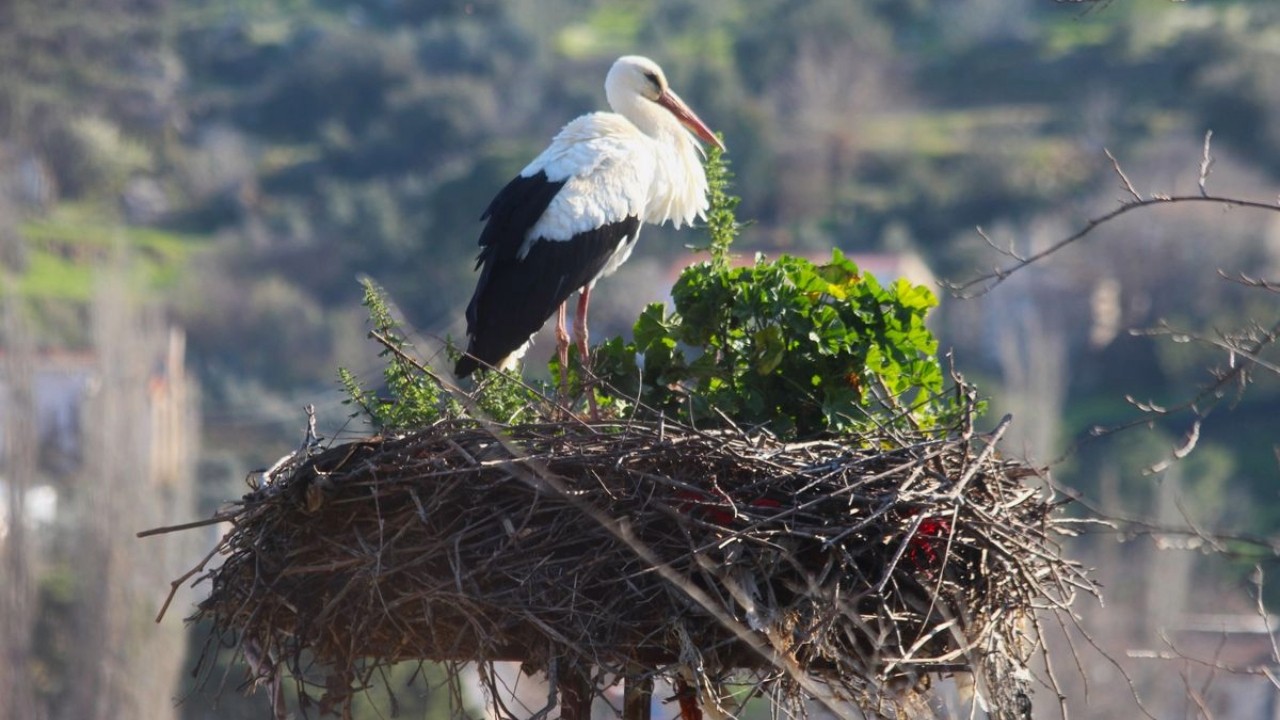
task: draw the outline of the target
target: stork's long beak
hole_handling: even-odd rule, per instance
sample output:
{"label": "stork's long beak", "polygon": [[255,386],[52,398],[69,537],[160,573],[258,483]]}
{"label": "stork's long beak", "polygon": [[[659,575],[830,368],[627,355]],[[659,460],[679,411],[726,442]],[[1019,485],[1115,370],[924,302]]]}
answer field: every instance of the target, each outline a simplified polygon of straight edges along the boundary
{"label": "stork's long beak", "polygon": [[668,89],[657,97],[657,102],[669,111],[684,125],[691,130],[694,134],[707,143],[717,146],[722,151],[726,149],[724,145],[720,140],[708,127],[683,101],[673,90]]}

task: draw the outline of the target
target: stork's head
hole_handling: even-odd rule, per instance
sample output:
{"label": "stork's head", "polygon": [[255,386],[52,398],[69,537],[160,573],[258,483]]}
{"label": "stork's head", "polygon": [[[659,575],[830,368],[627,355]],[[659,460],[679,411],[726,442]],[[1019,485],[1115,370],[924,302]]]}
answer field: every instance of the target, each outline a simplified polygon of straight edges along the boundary
{"label": "stork's head", "polygon": [[647,109],[645,105],[659,107],[671,115],[703,141],[724,149],[724,145],[703,122],[681,99],[669,86],[661,68],[651,59],[640,56],[623,56],[614,63],[605,79],[606,99],[615,110],[627,116],[627,108]]}

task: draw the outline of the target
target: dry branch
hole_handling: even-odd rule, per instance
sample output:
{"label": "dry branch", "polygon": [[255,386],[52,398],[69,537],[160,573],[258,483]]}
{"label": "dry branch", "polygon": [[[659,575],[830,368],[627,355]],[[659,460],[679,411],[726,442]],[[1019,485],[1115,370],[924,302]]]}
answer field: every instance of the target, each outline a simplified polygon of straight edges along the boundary
{"label": "dry branch", "polygon": [[[1194,203],[1205,203],[1223,207],[1280,212],[1280,195],[1274,202],[1210,194],[1207,183],[1214,161],[1211,151],[1212,130],[1205,135],[1199,166],[1198,195],[1169,195],[1159,194],[1145,197],[1140,194],[1122,168],[1118,159],[1108,149],[1104,151],[1129,198],[1122,200],[1117,208],[1088,220],[1075,232],[1029,255],[1019,255],[1011,249],[997,247],[980,227],[976,232],[990,246],[1011,261],[963,282],[950,282],[945,284],[955,296],[971,298],[987,294],[1014,273],[1082,240],[1096,229],[1132,211],[1155,206]],[[1070,2],[1091,2],[1096,0],[1066,0]],[[1267,287],[1268,283],[1263,281],[1260,286]]]}

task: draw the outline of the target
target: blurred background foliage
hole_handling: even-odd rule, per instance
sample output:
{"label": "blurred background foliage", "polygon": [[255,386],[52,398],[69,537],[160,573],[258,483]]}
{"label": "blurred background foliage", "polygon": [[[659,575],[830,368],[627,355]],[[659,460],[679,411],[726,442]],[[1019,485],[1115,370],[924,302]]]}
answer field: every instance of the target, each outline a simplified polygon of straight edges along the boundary
{"label": "blurred background foliage", "polygon": [[[42,347],[87,348],[95,272],[112,258],[128,257],[130,285],[188,330],[192,369],[203,383],[202,511],[237,493],[232,479],[297,445],[303,402],[316,402],[328,434],[352,433],[338,394],[337,367],[377,376],[376,348],[366,341],[359,275],[369,275],[386,289],[427,355],[464,330],[462,311],[473,286],[478,218],[491,197],[569,118],[603,106],[603,73],[618,54],[641,52],[661,61],[678,91],[728,140],[747,227],[736,251],[919,254],[940,277],[961,279],[996,261],[971,228],[982,225],[996,242],[1029,251],[1065,235],[1124,196],[1102,149],[1115,151],[1142,193],[1194,191],[1202,133],[1213,128],[1217,160],[1210,184],[1220,193],[1274,199],[1280,176],[1280,5],[1271,0],[1118,0],[1101,4],[983,0],[538,0],[6,0],[0,7],[0,247],[5,288],[30,308]],[[1200,333],[1276,316],[1275,298],[1224,282],[1215,272],[1280,275],[1280,225],[1273,216],[1173,206],[1123,220],[975,302],[944,298],[934,329],[963,371],[1016,418],[1015,448],[1048,463],[1098,426],[1136,417],[1125,396],[1170,403],[1193,394],[1220,352],[1127,332],[1163,320]],[[1280,385],[1271,377],[1204,426],[1198,458],[1180,472],[1194,520],[1267,535],[1280,530],[1276,459]],[[1056,470],[1057,480],[1136,512],[1152,509],[1153,485],[1141,470],[1166,455],[1186,428],[1171,420],[1137,443],[1128,435],[1083,444]],[[647,301],[663,300],[690,236],[647,227],[642,248],[619,275],[601,284],[593,326],[598,338],[624,332]],[[239,717],[238,699],[226,696],[217,712],[189,702],[185,717]],[[67,591],[53,572],[44,588],[54,611]],[[1241,585],[1249,563],[1216,571],[1230,586]]]}

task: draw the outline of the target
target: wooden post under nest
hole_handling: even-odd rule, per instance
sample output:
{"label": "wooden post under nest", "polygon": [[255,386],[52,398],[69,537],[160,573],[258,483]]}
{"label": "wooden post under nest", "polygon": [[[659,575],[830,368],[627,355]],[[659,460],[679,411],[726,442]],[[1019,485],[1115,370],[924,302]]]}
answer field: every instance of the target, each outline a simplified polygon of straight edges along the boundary
{"label": "wooden post under nest", "polygon": [[[593,685],[588,671],[574,667],[557,681],[557,689],[560,699],[561,720],[590,720],[592,703],[594,698]],[[624,692],[622,720],[651,720],[651,705],[654,682],[652,674],[644,671],[642,667],[633,664],[628,667],[628,673],[624,681]]]}
{"label": "wooden post under nest", "polygon": [[561,720],[590,720],[593,696],[593,685],[591,681],[589,672],[584,669],[572,668],[561,677],[558,682],[558,690],[560,698]]}
{"label": "wooden post under nest", "polygon": [[628,674],[624,681],[624,692],[622,720],[650,720],[652,695],[654,682],[652,674],[646,673],[633,663],[628,669]]}
{"label": "wooden post under nest", "polygon": [[[558,682],[558,692],[561,699],[561,720],[590,720],[593,697],[592,686],[588,674],[584,672],[573,672]],[[635,668],[635,674],[629,674],[624,680],[623,720],[650,720],[650,712],[653,688],[653,676]]]}

